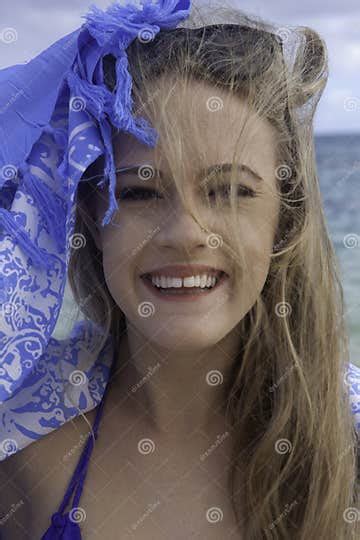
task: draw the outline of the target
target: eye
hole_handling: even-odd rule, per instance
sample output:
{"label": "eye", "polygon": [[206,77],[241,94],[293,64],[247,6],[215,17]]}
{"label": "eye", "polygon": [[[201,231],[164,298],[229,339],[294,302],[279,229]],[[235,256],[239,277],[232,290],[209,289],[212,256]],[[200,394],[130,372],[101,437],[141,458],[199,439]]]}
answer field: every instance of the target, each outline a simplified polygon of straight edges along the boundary
{"label": "eye", "polygon": [[117,197],[118,199],[127,200],[148,200],[149,197],[156,195],[156,198],[163,198],[157,196],[158,192],[155,190],[147,188],[134,187],[132,188],[126,188],[122,189]]}
{"label": "eye", "polygon": [[[139,201],[143,201],[151,199],[163,199],[164,197],[160,195],[158,191],[150,188],[138,187],[124,187],[116,197],[117,199],[124,200]],[[255,191],[248,187],[241,185],[237,185],[237,195],[240,197],[256,197],[257,195]],[[230,192],[231,187],[230,183],[225,185],[220,186],[221,197],[228,197]],[[215,194],[213,189],[209,191],[209,196],[211,197]]]}
{"label": "eye", "polygon": [[[255,191],[250,188],[247,187],[242,185],[238,185],[237,188],[237,195],[239,196],[252,197],[256,197],[257,195]],[[221,196],[229,196],[231,188],[231,184],[225,184],[220,187]],[[210,193],[213,194],[215,190],[211,190]]]}

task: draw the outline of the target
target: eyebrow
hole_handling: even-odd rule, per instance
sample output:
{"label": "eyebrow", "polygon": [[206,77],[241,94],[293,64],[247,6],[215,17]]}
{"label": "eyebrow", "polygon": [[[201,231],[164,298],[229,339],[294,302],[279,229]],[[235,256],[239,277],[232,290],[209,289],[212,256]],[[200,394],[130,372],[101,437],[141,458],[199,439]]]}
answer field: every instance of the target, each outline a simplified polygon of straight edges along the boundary
{"label": "eyebrow", "polygon": [[[212,174],[221,172],[226,173],[231,171],[234,166],[230,163],[224,163],[220,164],[211,165],[210,167],[202,169],[199,171],[197,176],[201,178],[206,178]],[[235,169],[240,172],[247,172],[256,182],[264,181],[262,177],[247,165],[245,164],[235,164]],[[126,174],[138,173],[139,168],[142,166],[146,167],[146,164],[142,165],[133,166],[117,168],[115,173],[122,172]],[[152,168],[157,172],[161,179],[164,179],[165,177],[164,173],[160,169]]]}

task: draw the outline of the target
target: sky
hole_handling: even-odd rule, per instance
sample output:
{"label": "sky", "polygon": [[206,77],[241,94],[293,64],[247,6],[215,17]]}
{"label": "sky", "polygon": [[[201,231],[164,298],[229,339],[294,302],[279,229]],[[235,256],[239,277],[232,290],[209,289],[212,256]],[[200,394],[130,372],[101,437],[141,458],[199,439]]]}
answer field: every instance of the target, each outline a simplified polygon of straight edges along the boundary
{"label": "sky", "polygon": [[[327,44],[329,64],[329,79],[318,106],[314,120],[314,134],[347,133],[360,133],[360,0],[304,0],[300,2],[292,0],[227,0],[219,5],[234,7],[279,25],[300,26],[308,26],[317,31]],[[113,0],[13,0],[0,0],[0,69],[11,65],[28,61],[60,38],[78,28],[85,22],[82,17],[93,3],[103,9],[111,4]],[[207,0],[206,5],[212,4],[211,0]]]}

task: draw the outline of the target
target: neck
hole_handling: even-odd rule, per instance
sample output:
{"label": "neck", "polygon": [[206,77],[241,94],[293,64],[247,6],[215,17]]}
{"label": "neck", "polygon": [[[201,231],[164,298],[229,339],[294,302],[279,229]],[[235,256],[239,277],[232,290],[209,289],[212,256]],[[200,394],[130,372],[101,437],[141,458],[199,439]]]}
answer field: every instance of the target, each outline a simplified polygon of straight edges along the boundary
{"label": "neck", "polygon": [[199,430],[211,437],[220,430],[225,431],[229,428],[225,421],[224,410],[234,365],[239,356],[239,337],[236,327],[211,349],[196,351],[185,347],[174,350],[163,349],[138,334],[134,327],[128,325],[128,331],[121,337],[119,351],[119,368],[114,376],[117,396],[121,393],[126,393],[136,401],[136,410],[132,403],[130,407],[132,416],[135,410],[142,413],[146,412],[148,427],[158,436],[173,440],[183,440]]}

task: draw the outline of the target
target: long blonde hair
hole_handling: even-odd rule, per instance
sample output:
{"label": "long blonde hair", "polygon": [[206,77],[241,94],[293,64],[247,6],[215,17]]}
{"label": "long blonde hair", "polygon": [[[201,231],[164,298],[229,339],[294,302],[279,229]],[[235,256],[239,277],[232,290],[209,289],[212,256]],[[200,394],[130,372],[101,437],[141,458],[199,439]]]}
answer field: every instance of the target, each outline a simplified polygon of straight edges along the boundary
{"label": "long blonde hair", "polygon": [[[359,525],[351,517],[359,502],[357,479],[358,440],[350,410],[348,390],[344,382],[349,356],[343,294],[337,258],[327,230],[319,187],[313,137],[313,117],[328,76],[327,50],[324,41],[316,31],[307,27],[278,27],[233,8],[212,5],[207,7],[193,7],[190,17],[175,30],[161,31],[150,41],[135,40],[128,49],[129,69],[133,78],[133,96],[139,117],[145,112],[164,131],[168,158],[176,186],[190,212],[199,221],[193,201],[186,199],[181,180],[185,155],[183,145],[179,144],[179,126],[173,125],[164,105],[154,113],[154,95],[164,79],[181,88],[194,79],[201,80],[219,88],[245,99],[250,108],[276,128],[278,160],[275,176],[281,202],[278,226],[270,268],[265,284],[256,302],[239,324],[241,347],[233,369],[232,385],[228,390],[226,413],[238,436],[233,452],[233,464],[229,478],[229,492],[239,527],[247,540],[278,538],[342,540],[359,537]],[[117,341],[126,330],[126,321],[106,286],[101,256],[83,219],[101,193],[92,176],[101,174],[102,164],[100,159],[90,167],[79,186],[76,228],[87,240],[83,249],[73,251],[69,267],[69,279],[75,299],[87,317],[105,326],[104,341],[111,332]],[[242,245],[236,234],[236,203],[232,199],[230,211],[226,213],[232,246],[224,242],[222,246],[237,266]],[[114,64],[112,57],[105,57],[106,82],[110,88],[116,84]],[[203,32],[209,24],[229,23],[240,26],[208,35]],[[193,146],[201,134],[188,115]],[[189,107],[179,100],[179,106]]]}

